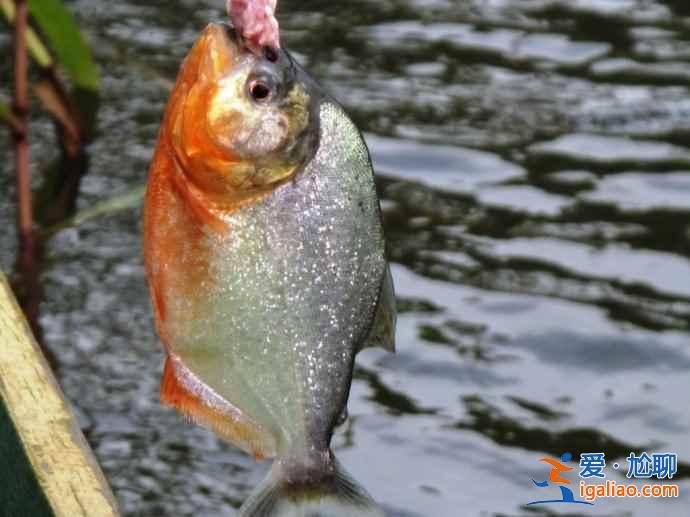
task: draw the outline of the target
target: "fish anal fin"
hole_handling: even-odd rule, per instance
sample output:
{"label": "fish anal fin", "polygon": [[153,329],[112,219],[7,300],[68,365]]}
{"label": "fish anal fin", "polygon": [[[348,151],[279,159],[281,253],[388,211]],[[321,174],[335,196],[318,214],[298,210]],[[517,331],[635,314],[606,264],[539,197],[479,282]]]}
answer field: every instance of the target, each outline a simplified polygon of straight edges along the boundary
{"label": "fish anal fin", "polygon": [[275,441],[267,431],[246,417],[243,413],[202,382],[178,359],[167,356],[161,381],[160,394],[162,403],[175,408],[189,421],[212,429],[217,435],[253,456],[257,460],[275,456]]}

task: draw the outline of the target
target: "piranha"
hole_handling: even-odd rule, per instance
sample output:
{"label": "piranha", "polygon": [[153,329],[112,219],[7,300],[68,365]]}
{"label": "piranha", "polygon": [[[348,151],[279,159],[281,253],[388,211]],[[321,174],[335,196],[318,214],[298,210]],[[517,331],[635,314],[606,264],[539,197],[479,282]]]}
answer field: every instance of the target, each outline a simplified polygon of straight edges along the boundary
{"label": "piranha", "polygon": [[239,510],[242,517],[287,516],[321,517],[384,516],[384,512],[344,470],[329,447],[334,430],[346,413],[355,357],[361,349],[375,345],[394,351],[395,315],[393,286],[386,258],[380,208],[368,150],[360,133],[341,106],[314,82],[287,51],[225,23],[213,23],[204,30],[183,63],[165,113],[151,167],[145,203],[144,240],[147,275],[157,329],[166,353],[161,389],[161,401],[258,459],[276,458],[267,477]]}

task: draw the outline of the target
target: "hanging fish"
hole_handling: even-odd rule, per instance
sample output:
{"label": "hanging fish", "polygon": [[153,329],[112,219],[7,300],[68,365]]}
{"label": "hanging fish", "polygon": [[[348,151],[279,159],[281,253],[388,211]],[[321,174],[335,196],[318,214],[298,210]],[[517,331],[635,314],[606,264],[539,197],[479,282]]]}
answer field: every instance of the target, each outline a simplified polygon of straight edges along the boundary
{"label": "hanging fish", "polygon": [[314,82],[279,43],[274,0],[267,5],[245,0],[228,3],[234,26],[216,22],[206,28],[183,63],[168,104],[151,168],[145,204],[145,250],[147,274],[157,328],[167,354],[161,386],[161,400],[256,458],[275,458],[270,474],[242,506],[239,516],[384,516],[371,497],[346,474],[329,448],[334,427],[346,412],[355,356],[363,347],[380,346],[394,351],[395,315],[393,287],[384,252],[385,244],[369,152],[359,131],[340,106]]}

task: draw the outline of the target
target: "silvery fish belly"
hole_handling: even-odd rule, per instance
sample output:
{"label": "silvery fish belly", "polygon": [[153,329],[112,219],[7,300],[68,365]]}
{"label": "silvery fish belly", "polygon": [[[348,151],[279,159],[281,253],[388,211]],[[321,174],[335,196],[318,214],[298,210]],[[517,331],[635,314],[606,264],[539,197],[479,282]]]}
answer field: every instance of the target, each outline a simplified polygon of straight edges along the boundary
{"label": "silvery fish belly", "polygon": [[333,429],[346,410],[355,356],[364,346],[379,346],[394,350],[395,318],[393,287],[385,256],[385,242],[369,153],[359,131],[337,103],[324,94],[284,50],[277,55],[256,56],[243,48],[241,39],[227,25],[213,24],[203,33],[183,65],[167,108],[151,170],[145,208],[145,255],[156,324],[167,353],[161,388],[162,400],[257,458],[276,457],[271,474],[242,507],[241,517],[304,515],[335,516],[380,516],[384,514],[340,466],[329,448]]}

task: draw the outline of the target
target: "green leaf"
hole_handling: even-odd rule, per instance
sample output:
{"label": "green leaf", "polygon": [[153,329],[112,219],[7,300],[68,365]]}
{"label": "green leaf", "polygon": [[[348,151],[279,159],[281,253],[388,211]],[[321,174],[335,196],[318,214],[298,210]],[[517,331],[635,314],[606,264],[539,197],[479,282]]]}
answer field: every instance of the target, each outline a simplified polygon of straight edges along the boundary
{"label": "green leaf", "polygon": [[15,118],[13,114],[12,110],[9,104],[3,96],[0,96],[0,122],[5,123],[9,128],[14,129],[18,129],[18,123]]}
{"label": "green leaf", "polygon": [[[31,55],[38,65],[44,68],[50,68],[53,64],[52,57],[32,28],[28,27],[26,34],[27,44]],[[3,13],[7,21],[11,24],[14,22],[15,10],[14,0],[0,0],[0,9]]]}
{"label": "green leaf", "polygon": [[9,106],[4,100],[5,99],[0,98],[0,118],[1,120],[9,122],[11,115],[11,110]]}
{"label": "green leaf", "polygon": [[28,0],[29,9],[30,13],[48,42],[48,46],[53,50],[59,62],[69,75],[75,87],[79,89],[95,92],[99,91],[100,79],[99,70],[93,59],[91,51],[84,39],[73,17],[60,0]]}
{"label": "green leaf", "polygon": [[67,228],[78,226],[93,219],[105,216],[113,215],[140,206],[146,191],[146,185],[139,185],[124,192],[117,194],[110,198],[99,202],[79,212],[74,216],[62,222],[47,229],[44,233],[44,237],[49,238]]}

